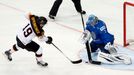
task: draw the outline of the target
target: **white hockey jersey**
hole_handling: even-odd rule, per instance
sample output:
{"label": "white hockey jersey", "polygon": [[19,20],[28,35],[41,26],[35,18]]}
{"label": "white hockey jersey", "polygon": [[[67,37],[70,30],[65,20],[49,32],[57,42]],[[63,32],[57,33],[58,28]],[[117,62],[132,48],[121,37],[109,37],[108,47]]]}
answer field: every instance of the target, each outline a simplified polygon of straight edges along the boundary
{"label": "white hockey jersey", "polygon": [[29,20],[27,19],[26,18],[24,25],[22,25],[19,29],[17,33],[17,36],[24,45],[25,45],[32,41],[32,39],[36,37],[36,34],[34,32]]}
{"label": "white hockey jersey", "polygon": [[26,45],[31,42],[33,38],[38,37],[40,41],[48,41],[48,39],[44,34],[44,30],[41,28],[40,27],[36,21],[36,17],[34,15],[30,15],[29,19],[30,17],[30,20],[26,18],[25,17],[24,25],[20,27],[20,28],[17,33],[17,36],[24,45]]}

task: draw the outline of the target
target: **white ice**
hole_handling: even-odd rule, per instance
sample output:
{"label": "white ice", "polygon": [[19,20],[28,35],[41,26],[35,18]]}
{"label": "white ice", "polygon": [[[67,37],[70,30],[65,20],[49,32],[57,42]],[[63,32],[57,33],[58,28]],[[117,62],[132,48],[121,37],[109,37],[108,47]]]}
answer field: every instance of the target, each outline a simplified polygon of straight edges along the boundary
{"label": "white ice", "polygon": [[[36,38],[34,40],[42,46],[44,51],[43,52],[43,59],[49,64],[48,67],[44,68],[37,66],[34,54],[21,49],[17,52],[13,54],[13,60],[12,62],[8,62],[1,53],[0,54],[0,75],[31,75],[29,74],[36,75],[118,75],[116,74],[125,75],[133,75],[134,73],[133,71],[125,70],[119,70],[103,68],[99,66],[84,64],[85,63],[77,64],[73,64],[64,57],[54,46],[39,42]],[[34,14],[46,16],[47,18],[50,8],[51,10],[52,5],[55,0],[0,0],[0,27],[0,52],[2,52],[11,48],[15,41],[16,32],[19,26],[24,24],[23,23],[23,19],[25,18],[25,14],[26,14],[30,12]],[[83,31],[80,14],[77,13],[75,9],[71,0],[63,0],[63,3],[62,3],[56,18],[56,19],[55,23],[49,20],[47,25],[44,28],[46,35],[48,35],[52,36],[54,40],[54,44],[58,46],[71,60],[77,60],[78,58],[78,51],[84,47],[79,41],[79,39],[81,35],[81,31]],[[123,2],[126,1],[134,2],[133,0],[81,0],[82,4],[83,10],[86,10],[87,14],[87,15],[82,16],[84,17],[84,21],[86,21],[89,14],[94,14],[98,16],[98,17],[106,22],[109,32],[115,35],[115,43],[121,45],[122,45],[123,32],[123,13]]]}

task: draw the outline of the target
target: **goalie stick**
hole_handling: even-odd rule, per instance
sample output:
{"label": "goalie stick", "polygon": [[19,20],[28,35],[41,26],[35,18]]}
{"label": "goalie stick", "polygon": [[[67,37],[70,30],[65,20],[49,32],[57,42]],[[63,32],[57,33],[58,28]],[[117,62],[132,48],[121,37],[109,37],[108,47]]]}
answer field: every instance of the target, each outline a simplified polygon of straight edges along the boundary
{"label": "goalie stick", "polygon": [[[85,45],[86,45],[87,53],[89,62],[92,64],[95,64],[100,65],[102,63],[100,61],[96,61],[92,60],[91,52],[91,48],[89,46],[89,42],[87,41]],[[84,31],[85,29],[84,23],[83,16],[80,12],[82,22],[83,28]]]}
{"label": "goalie stick", "polygon": [[76,64],[81,63],[83,61],[81,59],[76,61],[73,61],[66,56],[54,43],[51,44],[56,48],[58,49],[56,50],[58,50],[68,59],[71,63]]}

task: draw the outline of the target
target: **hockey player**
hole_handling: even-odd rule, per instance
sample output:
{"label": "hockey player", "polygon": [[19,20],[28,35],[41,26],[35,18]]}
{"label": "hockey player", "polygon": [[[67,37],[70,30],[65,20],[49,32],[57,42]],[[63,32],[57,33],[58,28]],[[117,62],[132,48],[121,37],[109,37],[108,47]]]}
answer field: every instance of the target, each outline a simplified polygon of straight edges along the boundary
{"label": "hockey player", "polygon": [[[90,42],[91,52],[93,53],[98,52],[98,56],[97,57],[98,61],[102,61],[101,62],[113,64],[125,62],[123,63],[127,64],[131,64],[131,62],[130,58],[125,58],[124,56],[117,54],[117,51],[113,44],[114,44],[114,35],[110,34],[107,29],[106,25],[102,20],[98,19],[98,17],[92,14],[93,15],[90,15],[87,22],[86,23],[86,28],[84,32],[83,31],[83,35],[82,39],[84,43],[85,43],[90,40],[91,36],[92,37],[92,41]],[[99,50],[101,51],[98,51]]]}
{"label": "hockey player", "polygon": [[47,44],[51,44],[52,42],[52,37],[48,36],[47,38],[44,34],[43,26],[47,23],[47,19],[44,17],[43,16],[29,15],[29,19],[26,19],[26,23],[24,23],[24,26],[23,26],[19,29],[17,34],[16,37],[16,41],[17,43],[12,46],[12,48],[6,51],[5,50],[5,55],[6,55],[8,60],[11,61],[12,61],[12,59],[11,54],[16,51],[18,51],[19,48],[26,49],[26,50],[34,52],[36,57],[37,64],[41,66],[46,66],[49,64],[45,62],[42,60],[42,48],[37,43],[33,41],[33,38],[38,37],[39,40],[43,42],[45,41]]}
{"label": "hockey player", "polygon": [[108,47],[113,45],[114,41],[114,35],[110,34],[107,30],[106,24],[101,20],[97,19],[99,18],[94,15],[90,15],[86,24],[86,29],[84,33],[85,34],[87,35],[87,33],[88,35],[90,31],[93,40],[92,40],[90,44],[91,48],[92,53],[93,52],[97,52],[96,51],[99,47],[102,52],[110,54],[109,50],[108,52]]}
{"label": "hockey player", "polygon": [[[55,19],[56,16],[59,8],[62,2],[62,0],[55,0],[55,1],[49,13],[49,18],[51,19]],[[81,4],[81,0],[72,0],[76,9],[78,13],[85,14],[86,14],[86,12],[82,10]]]}

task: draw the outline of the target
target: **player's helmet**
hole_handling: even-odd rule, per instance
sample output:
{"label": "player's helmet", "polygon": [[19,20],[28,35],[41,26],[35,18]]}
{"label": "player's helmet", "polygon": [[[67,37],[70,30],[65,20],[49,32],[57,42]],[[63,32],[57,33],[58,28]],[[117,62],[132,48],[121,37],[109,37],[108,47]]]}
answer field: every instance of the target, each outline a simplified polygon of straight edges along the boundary
{"label": "player's helmet", "polygon": [[92,14],[90,15],[89,16],[87,23],[86,21],[87,26],[89,24],[93,26],[94,25],[98,22],[98,20],[97,16],[96,16]]}
{"label": "player's helmet", "polygon": [[47,23],[47,19],[45,17],[41,16],[39,18],[38,16],[38,21],[41,27],[42,27]]}

